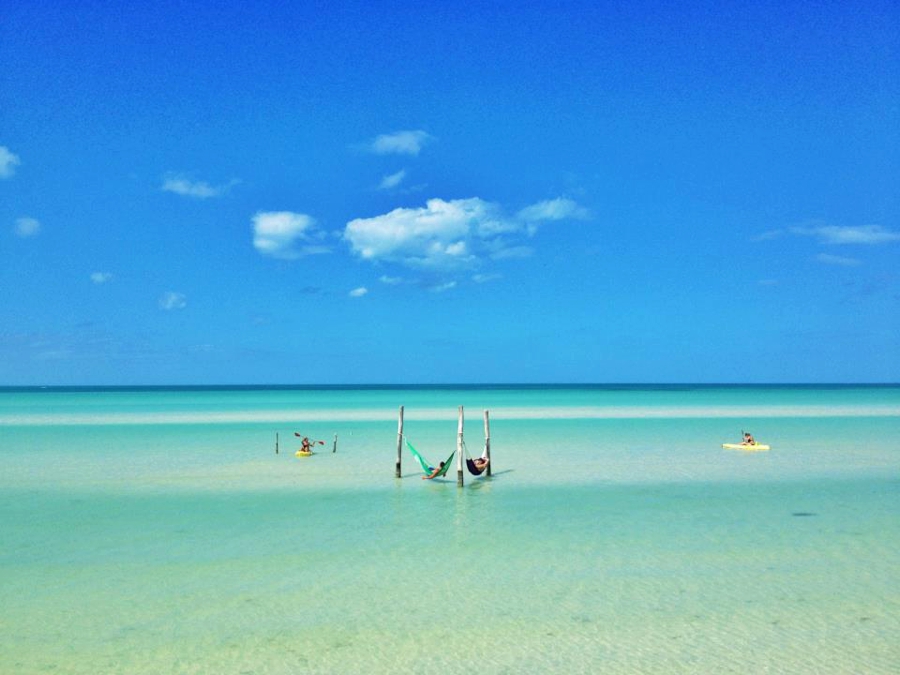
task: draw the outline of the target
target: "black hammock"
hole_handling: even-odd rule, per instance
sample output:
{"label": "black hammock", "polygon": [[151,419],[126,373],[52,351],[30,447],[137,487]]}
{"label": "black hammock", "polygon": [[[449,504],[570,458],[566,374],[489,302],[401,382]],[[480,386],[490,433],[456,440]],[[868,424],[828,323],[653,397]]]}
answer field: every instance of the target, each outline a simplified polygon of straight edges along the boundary
{"label": "black hammock", "polygon": [[466,447],[466,465],[470,474],[477,476],[482,474],[486,469],[489,463],[489,459],[487,456],[487,451],[486,447],[480,458],[483,462],[479,467],[476,463],[468,454],[468,451]]}

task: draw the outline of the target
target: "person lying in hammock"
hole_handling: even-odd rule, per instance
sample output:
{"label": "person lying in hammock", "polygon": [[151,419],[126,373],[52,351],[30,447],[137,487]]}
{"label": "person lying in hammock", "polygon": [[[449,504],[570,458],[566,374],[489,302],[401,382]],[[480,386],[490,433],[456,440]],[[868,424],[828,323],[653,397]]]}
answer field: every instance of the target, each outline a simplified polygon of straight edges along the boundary
{"label": "person lying in hammock", "polygon": [[442,470],[446,462],[441,461],[438,467],[433,468],[429,475],[422,476],[422,479],[432,479],[436,477],[442,473]]}
{"label": "person lying in hammock", "polygon": [[484,457],[480,457],[473,460],[475,466],[480,472],[484,470],[487,466],[489,462],[488,458]]}

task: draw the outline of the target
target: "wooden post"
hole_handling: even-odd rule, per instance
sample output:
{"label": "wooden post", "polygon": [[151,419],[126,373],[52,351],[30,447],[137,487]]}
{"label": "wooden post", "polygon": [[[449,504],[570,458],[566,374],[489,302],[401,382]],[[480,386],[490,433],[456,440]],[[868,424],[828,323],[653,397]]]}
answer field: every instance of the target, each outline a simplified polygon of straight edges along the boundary
{"label": "wooden post", "polygon": [[396,479],[401,477],[401,460],[402,456],[403,434],[404,407],[400,405],[399,410],[398,430],[397,449],[397,456],[395,470]]}
{"label": "wooden post", "polygon": [[276,432],[276,436],[275,453],[278,454],[279,454],[279,436],[278,432]]}
{"label": "wooden post", "polygon": [[338,436],[336,432],[334,435],[333,448],[332,452],[335,453],[336,453],[337,447],[337,440]]}
{"label": "wooden post", "polygon": [[485,455],[488,461],[487,468],[487,477],[492,475],[491,451],[490,440],[490,433],[489,412],[486,408],[484,411],[484,422],[485,444]]}
{"label": "wooden post", "polygon": [[458,427],[457,450],[457,483],[458,487],[464,487],[463,460],[463,438],[464,416],[463,406],[459,406],[458,413]]}

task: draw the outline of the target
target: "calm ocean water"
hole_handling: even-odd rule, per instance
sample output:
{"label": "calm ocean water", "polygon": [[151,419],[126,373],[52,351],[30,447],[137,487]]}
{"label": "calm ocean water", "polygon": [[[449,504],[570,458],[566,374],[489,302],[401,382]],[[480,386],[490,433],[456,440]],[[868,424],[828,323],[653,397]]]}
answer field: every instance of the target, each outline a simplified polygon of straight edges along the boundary
{"label": "calm ocean water", "polygon": [[[896,673],[900,667],[900,387],[586,387],[234,388],[34,390],[0,389],[0,665],[2,673],[516,673],[520,672],[647,673]],[[455,450],[458,406],[464,406],[466,449],[478,456],[484,439],[483,409],[489,409],[494,474],[457,485],[455,467],[441,481],[425,481],[405,450],[402,479],[395,478],[398,406],[403,405],[406,437],[433,463]],[[746,429],[773,449],[754,453],[721,450],[721,443],[737,441]],[[295,458],[295,430],[324,441],[313,457]]]}

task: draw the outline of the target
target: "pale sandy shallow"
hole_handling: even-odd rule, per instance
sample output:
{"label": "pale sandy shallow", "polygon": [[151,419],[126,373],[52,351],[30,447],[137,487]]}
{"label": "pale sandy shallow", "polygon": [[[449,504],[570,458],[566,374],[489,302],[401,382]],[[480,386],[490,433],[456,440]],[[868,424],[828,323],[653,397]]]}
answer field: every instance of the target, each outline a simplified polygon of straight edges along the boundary
{"label": "pale sandy shallow", "polygon": [[[573,672],[894,673],[900,656],[896,483],[744,485],[543,489],[516,489],[499,479],[476,490],[459,491],[451,484],[426,484],[413,477],[387,492],[299,491],[295,494],[119,495],[2,493],[0,507],[9,524],[2,564],[0,659],[16,673],[282,673]],[[30,527],[22,520],[28,513],[39,521]]]}

